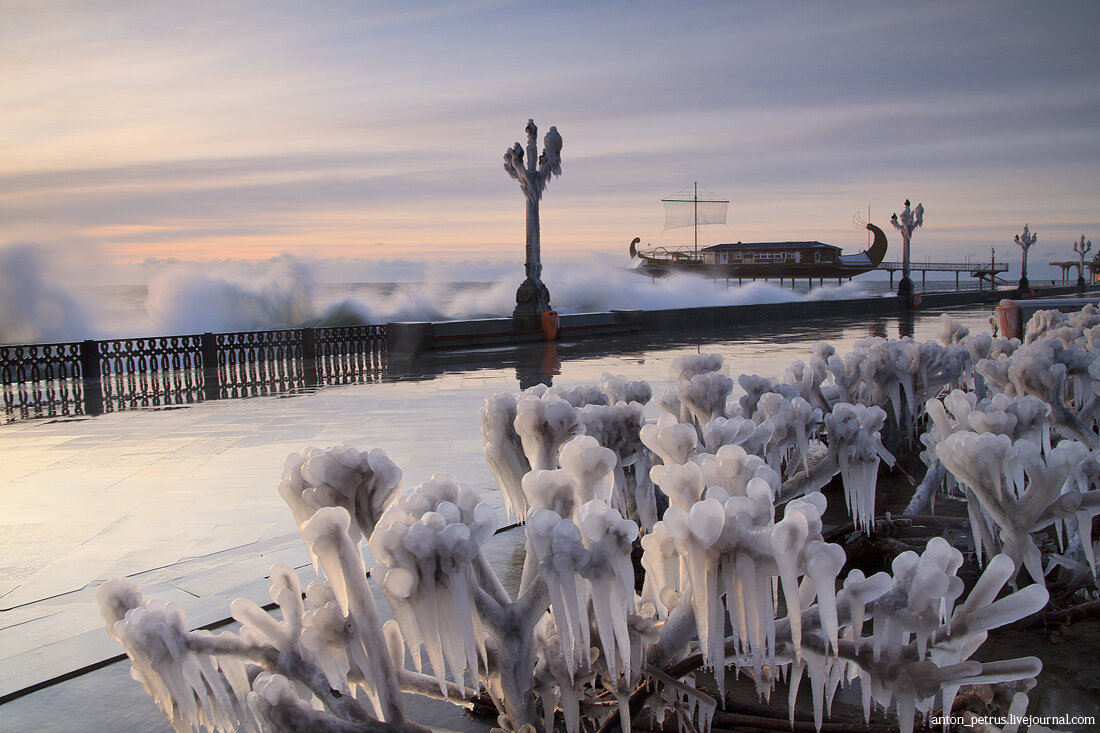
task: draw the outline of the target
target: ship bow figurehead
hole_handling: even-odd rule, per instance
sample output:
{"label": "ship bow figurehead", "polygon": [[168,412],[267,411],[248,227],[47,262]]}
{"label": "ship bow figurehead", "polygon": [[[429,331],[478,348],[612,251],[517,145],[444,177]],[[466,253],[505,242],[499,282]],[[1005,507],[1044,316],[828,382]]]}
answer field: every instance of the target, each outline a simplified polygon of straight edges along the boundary
{"label": "ship bow figurehead", "polygon": [[866,253],[871,263],[872,269],[880,264],[883,260],[887,250],[888,244],[885,232],[873,224],[868,223],[865,228],[872,232],[874,238],[871,246]]}

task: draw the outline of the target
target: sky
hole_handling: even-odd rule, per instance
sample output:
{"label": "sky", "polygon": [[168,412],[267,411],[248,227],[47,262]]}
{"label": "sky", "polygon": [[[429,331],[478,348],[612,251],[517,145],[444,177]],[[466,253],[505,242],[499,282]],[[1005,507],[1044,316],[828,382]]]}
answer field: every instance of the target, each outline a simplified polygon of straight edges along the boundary
{"label": "sky", "polygon": [[730,201],[727,225],[704,235],[714,241],[819,240],[857,251],[867,237],[851,225],[857,211],[883,226],[892,240],[888,259],[900,258],[900,239],[887,223],[907,198],[925,205],[925,224],[912,238],[915,261],[1008,260],[1017,268],[1022,252],[1012,241],[1027,222],[1040,238],[1028,256],[1031,277],[1055,277],[1045,262],[1074,259],[1073,242],[1100,236],[1100,67],[1100,3],[1090,1],[800,2],[341,2],[122,0],[0,0],[0,245],[29,244],[66,263],[148,263],[166,260],[263,260],[284,254],[326,263],[336,279],[370,279],[370,266],[524,261],[524,202],[518,186],[502,169],[502,157],[532,117],[543,133],[554,124],[563,137],[562,176],[551,181],[542,203],[542,250],[545,263],[594,257],[627,264],[630,239],[670,244],[660,200],[696,182]]}

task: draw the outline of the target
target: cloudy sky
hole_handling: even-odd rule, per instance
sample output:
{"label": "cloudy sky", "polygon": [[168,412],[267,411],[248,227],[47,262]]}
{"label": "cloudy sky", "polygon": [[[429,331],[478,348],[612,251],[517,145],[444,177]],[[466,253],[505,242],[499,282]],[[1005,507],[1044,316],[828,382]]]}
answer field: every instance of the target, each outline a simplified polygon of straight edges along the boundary
{"label": "cloudy sky", "polygon": [[850,223],[859,210],[884,226],[907,197],[926,205],[925,227],[914,236],[914,259],[1019,258],[1013,238],[1027,222],[1040,234],[1030,263],[1073,258],[1072,242],[1100,235],[1100,53],[1095,45],[1100,3],[1092,2],[599,2],[217,2],[165,0],[0,0],[0,243],[31,242],[79,257],[122,263],[153,259],[264,259],[283,253],[322,259],[519,259],[523,258],[523,203],[517,184],[502,171],[502,154],[533,117],[543,131],[556,124],[564,139],[563,176],[551,183],[542,207],[544,260],[623,256],[632,237],[663,238],[660,199],[697,181],[731,201],[724,240],[816,239],[858,250],[867,240]]}

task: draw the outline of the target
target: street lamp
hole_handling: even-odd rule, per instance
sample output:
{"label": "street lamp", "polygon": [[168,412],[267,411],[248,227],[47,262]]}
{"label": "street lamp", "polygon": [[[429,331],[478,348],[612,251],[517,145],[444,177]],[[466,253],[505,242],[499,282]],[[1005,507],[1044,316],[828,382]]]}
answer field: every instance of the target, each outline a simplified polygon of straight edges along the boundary
{"label": "street lamp", "polygon": [[550,310],[550,299],[548,290],[541,280],[542,269],[540,243],[539,202],[550,177],[561,174],[560,154],[562,146],[562,139],[555,126],[551,126],[543,141],[543,153],[538,155],[536,139],[537,128],[533,120],[529,120],[525,129],[527,134],[526,159],[524,147],[518,142],[504,153],[504,168],[512,178],[518,181],[526,200],[526,248],[525,279],[517,290],[517,304],[512,316],[527,320],[538,319],[543,312]]}
{"label": "street lamp", "polygon": [[1029,283],[1027,277],[1027,255],[1030,248],[1037,240],[1037,233],[1030,232],[1028,224],[1025,224],[1023,231],[1021,235],[1016,235],[1014,241],[1022,248],[1023,252],[1021,276],[1018,286],[1018,293],[1021,297],[1029,291]]}
{"label": "street lamp", "polygon": [[1085,236],[1081,235],[1080,241],[1073,244],[1073,250],[1079,255],[1080,261],[1077,287],[1082,290],[1085,288],[1085,281],[1083,275],[1085,255],[1092,249],[1091,241],[1086,241]]}
{"label": "street lamp", "polygon": [[891,219],[891,223],[901,234],[903,241],[903,274],[899,282],[898,295],[906,298],[907,302],[911,303],[914,290],[910,275],[910,243],[912,232],[923,224],[923,216],[924,210],[922,204],[918,204],[915,209],[910,210],[910,202],[907,198],[905,202],[905,207],[899,219],[898,214],[894,213]]}

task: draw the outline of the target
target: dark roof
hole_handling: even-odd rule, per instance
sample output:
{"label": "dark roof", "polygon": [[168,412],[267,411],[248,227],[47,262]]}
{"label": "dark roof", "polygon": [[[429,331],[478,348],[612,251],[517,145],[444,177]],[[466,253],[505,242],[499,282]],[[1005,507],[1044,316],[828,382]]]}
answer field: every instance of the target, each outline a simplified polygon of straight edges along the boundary
{"label": "dark roof", "polygon": [[721,243],[703,248],[703,251],[753,250],[781,250],[804,249],[817,249],[840,250],[840,247],[815,241],[796,241],[792,242],[779,242]]}

